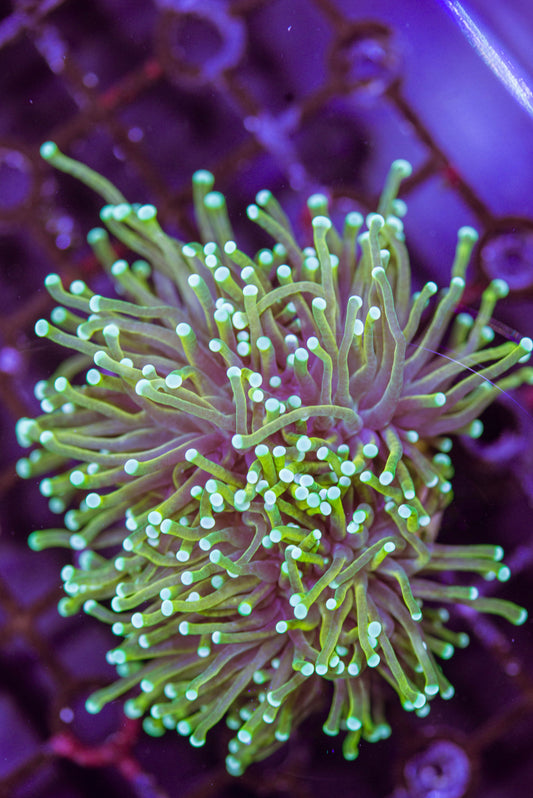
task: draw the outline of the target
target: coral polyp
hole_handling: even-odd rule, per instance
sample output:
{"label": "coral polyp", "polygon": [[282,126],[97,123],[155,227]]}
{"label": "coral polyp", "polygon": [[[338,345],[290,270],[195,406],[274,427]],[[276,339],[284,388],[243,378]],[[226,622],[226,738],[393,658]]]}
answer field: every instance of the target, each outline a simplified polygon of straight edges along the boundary
{"label": "coral polyp", "polygon": [[50,379],[36,386],[44,415],[17,423],[20,444],[38,447],[17,466],[22,477],[42,475],[40,490],[65,520],[58,528],[31,533],[32,549],[61,546],[73,548],[76,562],[61,571],[67,596],[59,604],[64,616],[83,610],[107,625],[123,641],[107,653],[120,678],[88,698],[87,711],[94,713],[122,695],[127,716],[144,718],[144,729],[155,736],[172,729],[202,747],[209,731],[225,717],[233,734],[226,766],[236,776],[284,743],[302,720],[330,701],[323,728],[327,735],[343,734],[344,757],[355,759],[361,738],[373,742],[390,735],[384,706],[394,690],[405,710],[426,714],[433,696],[451,697],[454,690],[438,664],[468,643],[467,635],[448,629],[448,606],[458,603],[522,624],[527,612],[509,601],[483,596],[472,581],[510,578],[499,545],[445,545],[437,542],[443,513],[452,498],[451,434],[480,435],[480,414],[500,392],[533,380],[533,369],[524,366],[533,348],[530,338],[496,344],[489,324],[496,301],[507,293],[505,282],[495,278],[484,291],[477,316],[457,312],[476,232],[461,228],[449,286],[440,292],[433,281],[414,294],[397,191],[411,167],[403,160],[393,164],[376,214],[347,213],[341,232],[332,225],[325,196],[314,194],[308,201],[313,237],[302,250],[283,211],[269,191],[260,192],[246,214],[275,241],[252,258],[237,247],[223,198],[206,170],[193,175],[194,204],[202,242],[183,243],[162,231],[154,206],[129,204],[112,185],[47,142],[41,152],[54,166],[81,179],[106,199],[100,216],[111,235],[142,258],[130,264],[116,257],[107,231],[96,227],[88,238],[115,285],[116,298],[101,296],[77,279],[67,290],[57,274],[44,281],[58,307],[36,324],[36,333],[76,352]]}

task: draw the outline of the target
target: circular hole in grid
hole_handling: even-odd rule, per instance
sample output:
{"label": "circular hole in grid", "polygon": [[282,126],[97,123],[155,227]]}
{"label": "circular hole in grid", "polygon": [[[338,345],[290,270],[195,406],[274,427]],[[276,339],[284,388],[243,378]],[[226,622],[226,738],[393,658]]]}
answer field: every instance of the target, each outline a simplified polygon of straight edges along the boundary
{"label": "circular hole in grid", "polygon": [[471,768],[468,756],[460,746],[448,740],[435,740],[427,748],[410,759],[404,767],[404,774],[408,789],[408,793],[411,798],[424,798],[431,795],[440,796],[444,798],[461,798],[466,794],[471,778]]}
{"label": "circular hole in grid", "polygon": [[180,83],[208,83],[219,77],[222,72],[237,65],[243,56],[245,41],[245,32],[241,21],[227,13],[225,9],[217,3],[207,2],[200,7],[194,7],[182,0],[171,9],[166,7],[160,18],[156,34],[156,43],[163,68]]}
{"label": "circular hole in grid", "polygon": [[533,223],[529,220],[518,218],[501,219],[494,230],[489,230],[480,243],[478,259],[479,265],[486,277],[492,280],[497,278],[505,280],[509,286],[510,291],[516,293],[529,290],[533,287]]}
{"label": "circular hole in grid", "polygon": [[345,33],[341,42],[337,43],[332,53],[332,67],[337,72],[348,89],[363,91],[368,94],[374,96],[383,94],[400,73],[401,63],[401,56],[399,48],[394,39],[392,30],[380,23],[369,22],[355,25]]}

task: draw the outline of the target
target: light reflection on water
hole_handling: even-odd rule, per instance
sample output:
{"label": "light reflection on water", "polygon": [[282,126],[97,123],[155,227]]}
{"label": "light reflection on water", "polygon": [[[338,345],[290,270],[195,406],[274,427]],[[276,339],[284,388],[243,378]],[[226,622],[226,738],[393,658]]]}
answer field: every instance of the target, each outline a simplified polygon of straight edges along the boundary
{"label": "light reflection on water", "polygon": [[533,92],[530,87],[525,73],[523,69],[504,47],[494,32],[474,18],[466,9],[463,4],[454,0],[437,0],[447,10],[458,25],[462,33],[493,73],[528,114],[533,117]]}

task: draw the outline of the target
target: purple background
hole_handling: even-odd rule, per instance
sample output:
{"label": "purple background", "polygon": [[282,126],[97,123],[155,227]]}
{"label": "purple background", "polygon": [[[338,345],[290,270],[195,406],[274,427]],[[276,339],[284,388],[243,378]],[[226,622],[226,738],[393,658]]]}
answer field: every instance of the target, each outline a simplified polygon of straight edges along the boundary
{"label": "purple background", "polygon": [[[191,237],[189,175],[201,166],[214,170],[244,244],[251,251],[263,243],[242,213],[259,188],[271,188],[291,214],[300,236],[306,234],[305,198],[316,189],[327,192],[339,214],[353,208],[371,211],[392,159],[407,157],[416,168],[403,193],[410,206],[406,229],[417,285],[430,278],[447,281],[459,225],[474,224],[483,236],[469,271],[468,302],[475,308],[487,279],[503,275],[514,289],[498,309],[496,318],[521,335],[533,335],[533,122],[472,49],[440,2],[427,0],[251,0],[153,1],[4,0],[0,5],[0,436],[4,456],[0,471],[0,795],[15,798],[266,796],[323,796],[334,790],[359,798],[439,798],[525,796],[533,779],[533,685],[531,621],[519,629],[457,611],[455,624],[471,633],[472,645],[445,666],[457,692],[453,702],[436,701],[426,721],[409,716],[391,701],[392,739],[363,747],[358,762],[345,763],[336,741],[321,734],[321,718],[311,719],[273,759],[252,767],[239,782],[224,774],[225,728],[214,730],[201,751],[172,735],[154,741],[123,720],[119,705],[91,719],[82,708],[87,693],[113,675],[103,658],[110,645],[107,630],[90,618],[61,619],[55,609],[60,593],[59,571],[69,553],[31,553],[25,545],[28,532],[50,524],[50,512],[35,486],[16,479],[13,422],[20,416],[39,412],[32,385],[50,372],[64,354],[33,336],[34,321],[53,307],[41,283],[51,269],[68,281],[80,276],[97,286],[100,274],[85,243],[86,232],[98,222],[99,201],[73,180],[54,173],[38,158],[38,145],[48,138],[111,178],[132,201],[155,202],[167,229]],[[442,540],[502,543],[514,578],[497,592],[532,609],[533,395],[523,389],[488,411],[486,441],[456,446],[455,502],[446,515]],[[528,0],[476,2],[467,5],[528,75],[533,75],[533,11]]]}

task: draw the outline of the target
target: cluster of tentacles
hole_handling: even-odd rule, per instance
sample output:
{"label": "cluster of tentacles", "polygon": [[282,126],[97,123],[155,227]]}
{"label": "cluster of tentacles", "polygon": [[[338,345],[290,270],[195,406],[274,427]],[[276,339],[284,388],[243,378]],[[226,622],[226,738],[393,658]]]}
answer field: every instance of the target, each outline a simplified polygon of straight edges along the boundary
{"label": "cluster of tentacles", "polygon": [[465,285],[465,271],[477,234],[470,228],[461,228],[450,284],[441,293],[432,281],[413,294],[397,189],[410,168],[404,160],[393,163],[377,214],[348,213],[341,232],[332,225],[324,195],[308,199],[314,241],[302,250],[282,209],[268,191],[260,192],[246,214],[273,237],[274,245],[251,258],[237,247],[222,195],[213,190],[213,175],[202,170],[193,176],[195,209],[202,242],[184,243],[164,233],[152,205],[131,205],[111,183],[46,143],[41,154],[56,167],[78,177],[105,197],[101,217],[109,233],[142,258],[130,264],[117,259],[105,229],[92,229],[88,239],[114,282],[117,298],[100,296],[78,279],[66,290],[55,273],[46,278],[46,287],[58,305],[35,332],[78,353],[35,389],[44,415],[18,422],[20,444],[37,447],[17,464],[21,477],[44,475],[39,488],[64,520],[57,528],[32,533],[31,547],[67,546],[75,550],[75,564],[62,569],[66,597],[59,604],[63,615],[84,611],[110,626],[121,642],[107,654],[120,678],[87,700],[89,713],[126,693],[126,715],[144,718],[146,732],[156,735],[172,728],[199,747],[222,717],[236,734],[229,742],[228,771],[236,775],[286,741],[295,727],[329,696],[332,703],[323,728],[327,735],[344,734],[344,757],[356,758],[360,739],[376,741],[391,733],[383,711],[389,683],[406,710],[427,714],[432,696],[452,697],[453,689],[437,663],[468,643],[467,635],[449,630],[446,606],[457,602],[522,623],[527,613],[510,602],[484,597],[460,575],[456,584],[440,581],[439,572],[465,572],[503,581],[510,578],[501,547],[489,545],[446,546],[436,542],[443,511],[451,498],[451,434],[481,434],[480,414],[499,392],[532,380],[532,368],[510,368],[527,360],[533,347],[531,339],[495,344],[489,323],[497,299],[506,294],[506,283],[496,279],[485,289],[476,318],[457,311]]}

